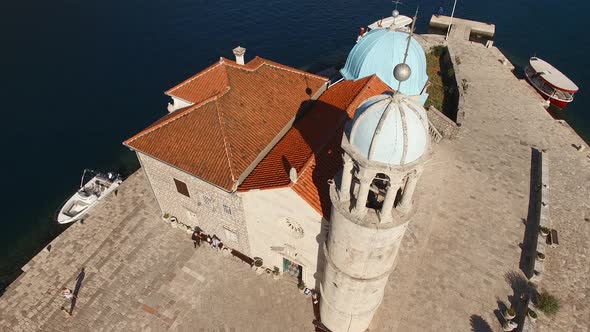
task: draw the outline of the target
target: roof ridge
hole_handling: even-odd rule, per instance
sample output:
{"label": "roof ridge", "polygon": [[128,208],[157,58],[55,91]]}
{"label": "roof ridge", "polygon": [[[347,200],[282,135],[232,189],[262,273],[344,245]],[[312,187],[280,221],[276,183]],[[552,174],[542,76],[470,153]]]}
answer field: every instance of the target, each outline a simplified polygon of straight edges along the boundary
{"label": "roof ridge", "polygon": [[[252,72],[258,70],[261,66],[265,64],[266,59],[257,56],[246,64],[242,65],[237,64],[235,61],[222,57],[221,56],[221,61],[227,66],[237,69],[240,69],[245,71]],[[255,66],[252,66],[251,63],[257,59],[261,60],[261,62]]]}
{"label": "roof ridge", "polygon": [[322,80],[328,81],[330,79],[325,77],[294,68],[277,63],[271,60],[266,59],[258,56],[256,56],[255,59],[258,58],[262,62],[255,67],[248,67],[251,61],[244,65],[238,65],[233,61],[222,57],[224,64],[233,68],[240,69],[248,71],[255,71],[264,65],[278,69],[286,71],[305,76],[307,76]]}
{"label": "roof ridge", "polygon": [[268,65],[268,66],[276,68],[303,75],[327,81],[330,79],[328,78],[301,70],[291,67],[286,66],[275,62],[273,61],[262,58],[260,58],[264,60],[264,64]]}
{"label": "roof ridge", "polygon": [[165,94],[171,94],[172,91],[180,88],[187,84],[204,75],[221,65],[225,64],[224,63],[220,57],[220,60],[206,68],[202,71],[198,73],[184,81],[169,89],[165,91]]}
{"label": "roof ridge", "polygon": [[213,101],[217,98],[226,94],[230,90],[228,86],[225,91],[222,93],[217,94],[205,100],[200,103],[190,106],[184,110],[180,111],[175,111],[180,113],[173,116],[166,120],[156,124],[155,126],[149,127],[124,142],[127,144],[131,143],[137,139],[142,137],[175,121],[191,113],[195,110]]}
{"label": "roof ridge", "polygon": [[[351,104],[352,106],[362,94],[364,92],[369,89],[369,87],[374,81],[378,79],[380,80],[376,74],[372,74],[374,75],[371,75],[368,81],[364,84],[363,88],[358,91],[358,92],[347,106],[347,111]],[[354,118],[354,113],[353,116]]]}
{"label": "roof ridge", "polygon": [[236,179],[234,173],[232,165],[231,160],[233,157],[231,150],[231,147],[229,146],[227,136],[225,131],[225,127],[224,123],[221,109],[217,96],[216,96],[214,100],[215,102],[215,107],[217,111],[218,116],[218,120],[220,127],[221,133],[223,137],[224,147],[225,152],[232,180],[235,184]]}

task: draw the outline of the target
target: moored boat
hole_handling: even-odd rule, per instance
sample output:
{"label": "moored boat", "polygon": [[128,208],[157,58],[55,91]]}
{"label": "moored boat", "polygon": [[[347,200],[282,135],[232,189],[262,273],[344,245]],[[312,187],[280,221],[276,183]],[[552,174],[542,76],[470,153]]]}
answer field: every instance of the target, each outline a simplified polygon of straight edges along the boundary
{"label": "moored boat", "polygon": [[[119,176],[109,172],[105,174],[96,172],[89,170],[84,170],[81,181],[80,189],[72,196],[71,196],[61,208],[57,216],[57,222],[61,224],[67,224],[84,218],[84,217],[96,204],[119,186],[122,182],[122,180]],[[88,182],[84,183],[84,179],[87,172],[94,173],[95,175]]]}
{"label": "moored boat", "polygon": [[376,21],[371,24],[365,30],[365,27],[361,27],[361,30],[357,39],[357,43],[367,32],[378,29],[383,29],[387,28],[393,30],[406,32],[410,32],[410,26],[413,21],[413,19],[404,15],[400,15],[399,11],[397,9],[392,12],[392,16],[380,19]]}
{"label": "moored boat", "polygon": [[368,26],[369,31],[376,29],[389,28],[393,25],[396,30],[405,31],[409,31],[409,28],[413,21],[413,19],[404,15],[400,15],[396,9],[390,17],[383,18],[374,22]]}
{"label": "moored boat", "polygon": [[547,100],[553,105],[558,107],[563,108],[573,100],[574,94],[579,90],[578,86],[562,73],[550,64],[540,58],[534,57],[530,57],[529,64],[525,69],[525,76],[531,85]]}

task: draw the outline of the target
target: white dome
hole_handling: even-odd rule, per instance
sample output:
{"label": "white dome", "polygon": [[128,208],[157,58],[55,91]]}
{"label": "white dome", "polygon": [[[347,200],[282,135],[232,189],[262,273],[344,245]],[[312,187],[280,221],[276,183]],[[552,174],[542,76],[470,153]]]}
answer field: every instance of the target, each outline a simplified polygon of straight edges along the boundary
{"label": "white dome", "polygon": [[393,96],[389,95],[380,95],[372,97],[363,102],[356,110],[354,118],[346,129],[346,135],[351,145],[368,160],[399,166],[411,163],[419,159],[428,149],[430,142],[430,138],[428,130],[429,126],[425,109],[417,102],[399,93]]}

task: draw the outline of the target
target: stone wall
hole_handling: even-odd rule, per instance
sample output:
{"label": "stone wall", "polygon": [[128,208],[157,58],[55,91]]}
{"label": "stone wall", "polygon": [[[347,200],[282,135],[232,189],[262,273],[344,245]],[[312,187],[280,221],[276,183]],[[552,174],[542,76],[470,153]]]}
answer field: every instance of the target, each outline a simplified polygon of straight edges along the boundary
{"label": "stone wall", "polygon": [[531,262],[530,268],[524,272],[530,280],[538,284],[542,278],[544,271],[544,261],[536,259],[538,253],[545,255],[546,239],[539,233],[542,227],[550,228],[549,205],[549,164],[547,154],[533,147],[532,152],[532,164],[531,175],[531,190],[535,191],[529,196],[534,200],[529,203],[532,208],[528,211],[532,211],[530,220],[526,220],[532,224],[525,230],[530,232],[531,240],[523,243],[530,242],[531,246],[522,250],[530,249],[527,258]]}
{"label": "stone wall", "polygon": [[462,125],[465,114],[465,89],[463,86],[463,79],[460,68],[460,64],[457,63],[457,57],[455,56],[451,46],[447,45],[448,50],[443,57],[443,63],[445,63],[453,69],[454,73],[454,86],[457,90],[458,94],[455,98],[457,98],[456,105],[457,110],[455,122],[458,127]]}
{"label": "stone wall", "polygon": [[453,139],[457,136],[459,129],[456,123],[447,117],[441,112],[431,105],[427,110],[427,115],[429,120],[432,124],[441,134],[445,138],[449,139]]}
{"label": "stone wall", "polygon": [[[457,57],[455,56],[451,46],[446,43],[443,36],[433,35],[425,34],[427,35],[416,35],[416,39],[419,41],[426,53],[430,52],[434,46],[446,46],[448,51],[444,53],[441,59],[441,71],[447,72],[451,71],[453,75],[443,79],[445,87],[449,91],[445,92],[445,98],[450,100],[445,101],[446,109],[449,109],[447,116],[438,110],[440,114],[432,115],[438,118],[443,117],[443,120],[439,121],[436,119],[432,121],[436,128],[442,133],[446,127],[448,133],[451,128],[448,128],[446,124],[447,120],[454,122],[456,127],[461,127],[465,114],[464,108],[465,102],[465,91],[463,87],[463,79]],[[453,130],[453,137],[457,133],[459,128]],[[437,127],[441,124],[441,128]]]}
{"label": "stone wall", "polygon": [[[225,191],[193,176],[149,156],[138,152],[137,156],[149,181],[162,213],[168,213],[174,216],[181,222],[185,224],[202,228],[204,232],[217,235],[226,245],[250,256],[250,250],[246,225],[244,217],[242,200],[239,195]],[[174,179],[184,182],[188,188],[190,198],[178,192],[175,183]]]}
{"label": "stone wall", "polygon": [[283,272],[283,257],[296,263],[303,267],[302,279],[310,289],[319,286],[319,278],[318,268],[323,260],[319,255],[319,244],[325,241],[327,230],[327,224],[319,213],[310,206],[290,188],[279,188],[266,190],[257,190],[241,193],[246,219],[252,256],[262,257],[264,266],[271,268],[277,266]]}

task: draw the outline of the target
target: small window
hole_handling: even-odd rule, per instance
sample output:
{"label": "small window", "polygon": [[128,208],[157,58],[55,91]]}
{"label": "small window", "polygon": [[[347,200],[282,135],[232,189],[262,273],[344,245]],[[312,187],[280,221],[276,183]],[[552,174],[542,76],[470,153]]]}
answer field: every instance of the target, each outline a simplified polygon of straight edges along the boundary
{"label": "small window", "polygon": [[225,238],[229,241],[237,243],[238,241],[238,237],[236,232],[227,228],[224,227]]}
{"label": "small window", "polygon": [[229,215],[233,214],[232,213],[231,208],[228,206],[224,204],[223,206],[224,210],[225,213]]}
{"label": "small window", "polygon": [[212,198],[204,194],[203,193],[202,197],[204,204],[208,204],[207,205],[211,204],[213,200],[212,199]]}
{"label": "small window", "polygon": [[182,194],[188,197],[190,197],[190,196],[187,185],[183,182],[176,179],[174,179],[174,182],[176,186],[178,193]]}

